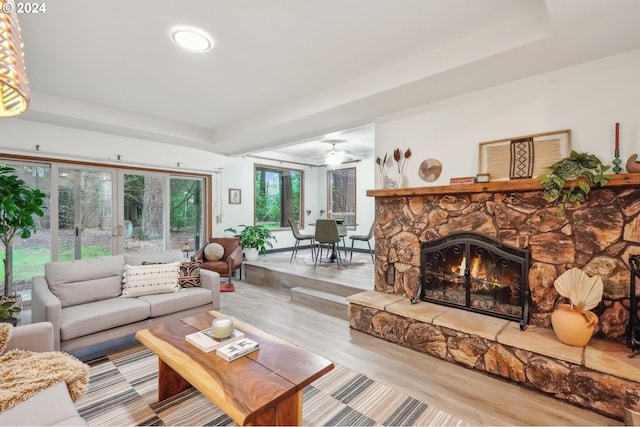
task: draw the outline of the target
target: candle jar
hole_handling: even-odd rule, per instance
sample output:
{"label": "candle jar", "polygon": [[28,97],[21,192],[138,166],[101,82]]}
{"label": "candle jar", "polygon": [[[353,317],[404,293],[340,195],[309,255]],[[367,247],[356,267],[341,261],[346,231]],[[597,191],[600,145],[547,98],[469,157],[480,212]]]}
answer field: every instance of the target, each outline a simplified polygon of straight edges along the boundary
{"label": "candle jar", "polygon": [[233,318],[227,316],[223,317],[217,318],[212,321],[211,332],[213,337],[220,339],[228,338],[232,333],[234,329]]}
{"label": "candle jar", "polygon": [[476,182],[479,183],[486,183],[490,182],[490,174],[486,173],[478,173],[476,176]]}

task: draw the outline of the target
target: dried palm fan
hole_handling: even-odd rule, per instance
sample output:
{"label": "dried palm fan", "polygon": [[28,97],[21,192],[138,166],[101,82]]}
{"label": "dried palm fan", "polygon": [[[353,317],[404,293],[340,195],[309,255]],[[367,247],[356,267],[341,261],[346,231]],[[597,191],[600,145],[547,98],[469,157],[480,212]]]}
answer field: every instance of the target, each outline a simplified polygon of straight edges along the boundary
{"label": "dried palm fan", "polygon": [[561,296],[569,298],[572,306],[585,311],[590,310],[598,305],[601,300],[603,292],[603,284],[602,279],[598,276],[591,277],[578,268],[574,267],[566,271],[557,278],[554,283],[555,288]]}

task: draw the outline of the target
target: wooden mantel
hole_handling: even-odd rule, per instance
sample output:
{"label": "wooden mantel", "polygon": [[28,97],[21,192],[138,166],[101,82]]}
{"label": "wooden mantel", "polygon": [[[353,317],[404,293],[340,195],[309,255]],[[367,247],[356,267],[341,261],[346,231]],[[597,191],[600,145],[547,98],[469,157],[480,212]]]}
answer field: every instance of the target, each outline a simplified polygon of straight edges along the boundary
{"label": "wooden mantel", "polygon": [[[465,194],[489,192],[512,192],[535,191],[541,191],[542,187],[538,179],[528,179],[504,181],[496,181],[487,183],[435,186],[416,187],[367,190],[366,195],[370,197],[418,196],[427,195],[452,194]],[[640,173],[626,173],[624,174],[616,174],[610,175],[608,186],[616,187],[631,186],[640,186]]]}

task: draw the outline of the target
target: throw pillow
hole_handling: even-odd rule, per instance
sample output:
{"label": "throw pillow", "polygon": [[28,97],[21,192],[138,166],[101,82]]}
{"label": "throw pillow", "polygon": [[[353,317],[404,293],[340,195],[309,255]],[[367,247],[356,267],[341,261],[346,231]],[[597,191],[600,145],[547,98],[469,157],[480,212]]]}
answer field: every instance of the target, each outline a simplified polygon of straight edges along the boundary
{"label": "throw pillow", "polygon": [[178,281],[179,285],[183,288],[196,287],[201,287],[202,285],[200,281],[200,262],[183,262],[180,266],[179,276]]}
{"label": "throw pillow", "polygon": [[178,281],[180,262],[172,262],[174,263],[142,265],[138,266],[125,265],[125,270],[123,274],[123,286],[122,297],[137,297],[142,295],[146,295],[162,293],[176,292],[180,290]]}
{"label": "throw pillow", "polygon": [[0,323],[0,354],[4,353],[4,352],[9,341],[11,337],[13,329],[13,327],[10,323],[2,322],[4,323]]}
{"label": "throw pillow", "polygon": [[223,258],[224,252],[224,247],[217,243],[209,243],[204,250],[205,259],[211,261],[217,261]]}

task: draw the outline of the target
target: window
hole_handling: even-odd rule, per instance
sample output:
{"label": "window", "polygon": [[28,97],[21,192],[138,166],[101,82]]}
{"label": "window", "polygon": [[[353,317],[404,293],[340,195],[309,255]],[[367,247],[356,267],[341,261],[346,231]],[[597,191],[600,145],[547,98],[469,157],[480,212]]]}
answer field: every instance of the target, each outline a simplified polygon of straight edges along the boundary
{"label": "window", "polygon": [[205,213],[203,204],[204,180],[200,178],[176,177],[170,178],[170,236],[168,248],[184,248],[186,243],[189,243],[188,247],[192,250],[197,250],[203,243],[201,241],[204,230],[204,224],[203,220]]}
{"label": "window", "polygon": [[264,225],[269,228],[281,228],[288,227],[288,218],[293,218],[302,221],[303,204],[303,190],[302,185],[304,177],[304,172],[300,170],[287,169],[271,166],[255,165],[255,225]]}
{"label": "window", "polygon": [[[48,164],[32,162],[23,162],[11,160],[1,160],[1,165],[15,168],[15,174],[31,188],[38,188],[48,196],[44,200],[46,208],[44,217],[35,216],[36,230],[29,239],[23,239],[18,235],[12,240],[13,254],[13,284],[12,289],[17,292],[27,291],[31,289],[31,279],[35,276],[44,275],[44,265],[51,260],[51,200],[50,196],[51,188],[51,169]],[[0,279],[4,290],[4,276],[5,272],[4,263],[0,261]],[[6,256],[4,244],[0,243],[0,259],[4,260]]]}
{"label": "window", "polygon": [[[119,253],[148,252],[167,249],[184,248],[187,241],[192,252],[203,244],[202,237],[207,235],[209,214],[206,196],[210,190],[211,182],[203,175],[175,174],[161,170],[142,171],[108,166],[98,167],[77,161],[53,162],[35,158],[30,162],[1,158],[0,164],[15,167],[17,175],[33,188],[38,188],[47,194],[45,216],[36,218],[38,230],[28,239],[15,238],[13,244],[13,281],[15,291],[30,291],[32,277],[44,274],[44,265],[50,261],[80,259]],[[5,256],[5,246],[0,243],[0,260]],[[4,264],[0,262],[0,277],[4,277]]]}
{"label": "window", "polygon": [[343,224],[349,226],[356,226],[356,167],[336,170],[328,170],[327,175],[328,180],[327,185],[328,192],[327,197],[328,214],[330,218],[344,218]]}

